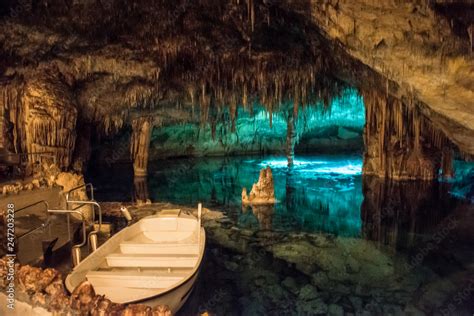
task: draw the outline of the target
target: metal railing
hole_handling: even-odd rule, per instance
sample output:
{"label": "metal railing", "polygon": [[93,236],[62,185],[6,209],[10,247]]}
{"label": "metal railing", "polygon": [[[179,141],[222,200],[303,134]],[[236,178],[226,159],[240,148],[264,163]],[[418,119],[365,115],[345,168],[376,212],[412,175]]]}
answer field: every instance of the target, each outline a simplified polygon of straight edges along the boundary
{"label": "metal railing", "polygon": [[[16,210],[15,214],[26,210],[38,205],[44,205],[47,216],[45,223],[38,227],[32,229],[15,238],[19,239],[39,229],[43,229],[50,225],[50,214],[65,214],[69,216],[71,213],[77,214],[81,217],[82,231],[82,241],[79,243],[72,246],[72,256],[73,264],[76,265],[80,262],[80,248],[84,246],[87,241],[86,222],[84,214],[78,210],[70,210],[50,209],[47,201],[43,200],[36,202],[28,205]],[[69,217],[68,219],[68,232],[69,230]],[[69,237],[70,241],[72,239]]]}
{"label": "metal railing", "polygon": [[[96,209],[98,214],[98,225],[97,229],[93,226],[92,231],[88,234],[88,238],[90,245],[91,250],[94,251],[97,249],[97,234],[100,232],[102,224],[102,214],[101,207],[94,199],[94,188],[91,183],[87,183],[76,187],[70,190],[66,194],[66,208],[75,211],[85,206],[91,206],[92,210],[92,221],[95,225]],[[87,196],[87,189],[89,188],[91,193],[90,200],[86,201],[78,200],[72,200],[71,193],[75,192],[84,188],[85,188]]]}
{"label": "metal railing", "polygon": [[[25,206],[15,211],[15,214],[26,210],[38,205],[43,205],[47,216],[46,221],[41,226],[34,228],[19,236],[16,238],[21,238],[39,229],[50,226],[50,214],[63,214],[67,215],[68,234],[69,240],[72,240],[70,232],[70,215],[75,214],[79,215],[82,228],[82,238],[81,242],[72,246],[72,261],[74,266],[78,265],[81,260],[81,249],[87,242],[89,239],[89,244],[92,251],[97,250],[97,234],[100,232],[102,224],[102,212],[101,207],[94,199],[94,187],[90,182],[76,187],[70,190],[66,194],[66,209],[50,209],[47,201],[43,200]],[[87,220],[83,212],[79,209],[85,206],[90,206],[92,210],[92,223],[95,224],[96,212],[98,213],[98,227],[93,226],[92,230],[88,235],[86,224]],[[88,188],[90,192],[90,200],[83,201],[72,199],[72,193],[84,188],[87,194]]]}
{"label": "metal railing", "polygon": [[23,207],[15,211],[15,215],[20,212],[24,211],[38,205],[41,205],[45,206],[45,212],[47,216],[47,218],[45,222],[41,224],[41,226],[32,229],[26,232],[21,235],[15,238],[19,239],[39,229],[43,229],[50,224],[49,212],[49,205],[45,200],[41,200],[41,201],[36,202]]}
{"label": "metal railing", "polygon": [[84,215],[81,211],[75,210],[51,210],[53,209],[47,211],[50,213],[61,214],[67,214],[68,216],[72,213],[78,214],[81,218],[82,226],[82,242],[78,244],[73,245],[71,250],[72,252],[72,258],[73,266],[76,266],[80,261],[80,255],[81,247],[82,247],[86,244],[87,240],[86,225],[86,220]]}

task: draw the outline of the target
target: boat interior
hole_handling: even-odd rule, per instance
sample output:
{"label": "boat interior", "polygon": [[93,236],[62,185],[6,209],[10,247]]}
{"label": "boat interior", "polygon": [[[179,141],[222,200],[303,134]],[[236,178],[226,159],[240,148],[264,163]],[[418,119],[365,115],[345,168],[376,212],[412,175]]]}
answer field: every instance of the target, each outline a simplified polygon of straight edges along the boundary
{"label": "boat interior", "polygon": [[[110,239],[77,266],[67,280],[66,284],[70,290],[86,279],[93,285],[96,293],[105,295],[114,302],[124,303],[134,301],[161,294],[187,280],[196,272],[202,259],[205,238],[204,229],[200,227],[200,221],[188,214],[183,213],[179,210],[165,210],[156,215],[145,218],[134,224]],[[127,288],[127,291],[117,291],[116,288]]]}

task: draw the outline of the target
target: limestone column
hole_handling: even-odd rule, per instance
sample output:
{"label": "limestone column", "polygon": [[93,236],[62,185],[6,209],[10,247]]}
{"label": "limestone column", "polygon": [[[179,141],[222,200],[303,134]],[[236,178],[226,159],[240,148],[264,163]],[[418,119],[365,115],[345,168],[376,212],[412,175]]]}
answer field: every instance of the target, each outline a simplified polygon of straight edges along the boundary
{"label": "limestone column", "polygon": [[450,147],[446,147],[443,149],[442,158],[442,164],[441,166],[442,170],[442,174],[444,178],[451,178],[454,176],[453,159],[453,151]]}
{"label": "limestone column", "polygon": [[134,192],[133,197],[135,202],[139,204],[143,204],[147,202],[148,199],[149,201],[149,194],[148,190],[147,179],[146,177],[142,177],[136,176],[134,179]]}
{"label": "limestone column", "polygon": [[136,118],[132,123],[131,151],[131,158],[133,162],[134,172],[135,177],[145,177],[147,173],[149,150],[149,146],[150,142],[152,129],[153,127],[152,118],[146,117]]}
{"label": "limestone column", "polygon": [[287,123],[287,127],[286,152],[288,164],[288,167],[292,167],[294,163],[294,154],[295,140],[296,138],[295,129],[294,114],[291,110],[288,116]]}

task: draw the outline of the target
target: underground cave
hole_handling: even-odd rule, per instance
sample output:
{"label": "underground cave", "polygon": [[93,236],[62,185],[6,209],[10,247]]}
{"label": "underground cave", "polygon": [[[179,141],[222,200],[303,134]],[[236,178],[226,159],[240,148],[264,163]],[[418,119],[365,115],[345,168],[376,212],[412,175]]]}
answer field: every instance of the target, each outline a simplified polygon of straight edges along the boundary
{"label": "underground cave", "polygon": [[0,315],[454,315],[474,315],[474,69],[473,54],[474,6],[470,0],[375,1],[355,0],[5,0],[0,3]]}

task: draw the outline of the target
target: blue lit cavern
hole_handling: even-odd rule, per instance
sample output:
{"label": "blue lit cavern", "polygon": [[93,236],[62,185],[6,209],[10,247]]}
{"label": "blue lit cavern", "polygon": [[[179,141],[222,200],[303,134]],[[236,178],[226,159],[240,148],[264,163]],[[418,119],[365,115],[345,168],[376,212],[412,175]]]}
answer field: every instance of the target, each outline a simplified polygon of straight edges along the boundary
{"label": "blue lit cavern", "polygon": [[0,295],[0,315],[375,315],[474,315],[473,283],[474,267],[474,201],[473,12],[470,1],[410,1],[399,3],[356,1],[224,0],[135,0],[33,1],[5,0],[0,5]]}

